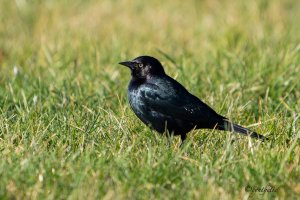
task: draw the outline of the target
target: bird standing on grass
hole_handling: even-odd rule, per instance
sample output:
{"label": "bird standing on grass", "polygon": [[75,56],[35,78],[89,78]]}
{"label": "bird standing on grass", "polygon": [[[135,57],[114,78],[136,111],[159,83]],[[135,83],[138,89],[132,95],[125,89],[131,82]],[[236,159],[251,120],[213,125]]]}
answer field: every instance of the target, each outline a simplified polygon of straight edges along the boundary
{"label": "bird standing on grass", "polygon": [[193,129],[213,129],[231,131],[255,138],[263,140],[266,138],[259,134],[241,126],[228,121],[228,119],[218,114],[211,108],[195,96],[190,93],[179,83],[166,74],[160,62],[155,58],[148,56],[141,56],[129,61],[118,63],[125,66],[130,69],[132,78],[128,87],[128,97],[131,108],[140,120],[147,125],[158,132],[163,133],[167,131],[171,134],[180,135],[182,142],[186,139],[187,133]]}

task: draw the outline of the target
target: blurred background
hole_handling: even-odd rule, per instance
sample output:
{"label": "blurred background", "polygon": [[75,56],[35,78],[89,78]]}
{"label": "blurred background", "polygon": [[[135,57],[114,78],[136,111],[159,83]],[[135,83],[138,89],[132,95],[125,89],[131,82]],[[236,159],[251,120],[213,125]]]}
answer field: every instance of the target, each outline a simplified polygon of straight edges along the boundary
{"label": "blurred background", "polygon": [[[157,57],[171,69],[166,70],[175,77],[178,72],[174,67],[180,68],[183,81],[187,76],[195,86],[202,81],[204,85],[214,84],[218,85],[236,82],[240,87],[252,85],[251,90],[257,90],[267,85],[271,88],[275,87],[280,91],[269,91],[278,98],[284,91],[280,84],[288,85],[295,81],[289,74],[299,73],[299,68],[287,67],[292,63],[282,63],[287,59],[285,55],[287,51],[299,52],[300,2],[291,0],[261,0],[248,2],[235,0],[216,1],[218,0],[201,1],[189,0],[183,3],[179,1],[155,1],[147,2],[139,0],[71,1],[5,0],[0,2],[0,48],[1,80],[2,85],[9,76],[13,67],[31,76],[38,77],[55,85],[71,76],[74,80],[91,82],[97,78],[102,79],[101,83],[93,83],[94,87],[104,86],[108,90],[116,85],[110,85],[110,81],[119,81],[123,83],[120,74],[126,72],[117,65],[119,61],[131,59],[140,55],[152,55]],[[171,60],[175,61],[177,65],[166,63]],[[214,83],[209,82],[210,75]],[[124,82],[129,81],[126,77]]]}
{"label": "blurred background", "polygon": [[[164,62],[168,62],[159,52],[161,51],[175,59],[179,66],[188,67],[207,68],[212,67],[210,74],[219,73],[215,71],[231,70],[248,72],[246,68],[262,69],[262,65],[267,65],[270,70],[280,67],[278,63],[283,58],[279,51],[283,45],[288,49],[294,49],[298,46],[300,23],[299,1],[287,0],[261,0],[248,2],[231,0],[219,1],[215,0],[203,1],[189,0],[183,3],[179,1],[155,1],[147,2],[139,0],[88,1],[57,1],[19,0],[13,1],[3,0],[0,5],[0,22],[0,55],[1,71],[8,69],[15,65],[25,71],[42,78],[52,76],[59,80],[64,77],[60,73],[71,73],[74,60],[80,70],[90,70],[84,75],[88,76],[100,69],[106,72],[113,79],[119,77],[117,62],[121,60],[131,59],[137,56],[145,54],[156,56]],[[279,60],[273,60],[269,56],[276,54]],[[238,57],[239,64],[232,60]],[[237,69],[232,65],[238,65]],[[257,73],[253,70],[248,70],[252,72]],[[191,77],[196,76],[190,73]]]}
{"label": "blurred background", "polygon": [[[0,65],[2,92],[4,86],[12,77],[13,69],[29,79],[23,77],[21,82],[15,82],[16,91],[21,84],[31,86],[40,79],[47,87],[56,88],[60,90],[63,84],[81,86],[87,95],[98,94],[103,98],[109,96],[116,96],[113,92],[127,84],[129,77],[129,73],[116,63],[121,61],[128,60],[141,55],[151,55],[156,57],[166,65],[167,72],[187,86],[196,94],[206,98],[207,92],[218,98],[218,94],[227,93],[245,94],[245,100],[254,94],[265,98],[267,90],[271,105],[274,109],[283,101],[285,105],[290,105],[290,109],[295,110],[297,104],[291,103],[299,100],[299,67],[299,55],[300,11],[300,2],[291,0],[259,0],[250,2],[234,0],[220,1],[216,0],[202,1],[189,0],[183,3],[179,1],[155,1],[148,2],[137,0],[67,1],[3,0],[0,4]],[[29,88],[24,91],[31,97],[35,95],[33,90]],[[125,94],[124,88],[120,94]],[[254,105],[252,110],[258,110]],[[212,98],[210,103],[214,104]],[[224,99],[224,95],[219,98]]]}

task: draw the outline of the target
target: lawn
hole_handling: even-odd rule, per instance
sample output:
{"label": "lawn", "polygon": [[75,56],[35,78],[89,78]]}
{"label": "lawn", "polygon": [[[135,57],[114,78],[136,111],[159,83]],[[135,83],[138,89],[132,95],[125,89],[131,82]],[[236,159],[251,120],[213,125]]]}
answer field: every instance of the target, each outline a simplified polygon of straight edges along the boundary
{"label": "lawn", "polygon": [[[300,196],[300,13],[300,1],[288,0],[266,0],[244,1],[234,0],[178,1],[106,0],[68,1],[1,0],[0,8],[0,199],[276,199],[295,199]],[[180,137],[167,138],[154,132],[141,123],[130,109],[127,99],[127,86],[130,79],[130,72],[118,63],[142,55],[150,55],[159,59],[165,67],[165,71],[218,112],[236,122],[269,137],[269,141],[263,143],[259,141],[227,132],[212,130],[199,130],[189,133],[186,145],[180,149]]]}

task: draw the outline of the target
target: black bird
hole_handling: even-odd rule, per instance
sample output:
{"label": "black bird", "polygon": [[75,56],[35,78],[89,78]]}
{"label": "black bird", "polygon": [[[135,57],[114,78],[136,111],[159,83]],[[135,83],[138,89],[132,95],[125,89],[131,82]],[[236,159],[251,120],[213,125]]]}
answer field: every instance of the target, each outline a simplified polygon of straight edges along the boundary
{"label": "black bird", "polygon": [[263,140],[266,138],[259,134],[241,126],[228,121],[228,119],[218,114],[211,108],[195,96],[190,93],[179,83],[166,74],[161,63],[156,58],[148,56],[141,56],[129,61],[118,63],[125,66],[131,70],[131,75],[132,77],[128,87],[128,97],[131,108],[141,121],[155,130],[160,133],[167,131],[172,134],[181,136],[182,142],[186,139],[187,133],[193,129],[213,129],[231,131]]}

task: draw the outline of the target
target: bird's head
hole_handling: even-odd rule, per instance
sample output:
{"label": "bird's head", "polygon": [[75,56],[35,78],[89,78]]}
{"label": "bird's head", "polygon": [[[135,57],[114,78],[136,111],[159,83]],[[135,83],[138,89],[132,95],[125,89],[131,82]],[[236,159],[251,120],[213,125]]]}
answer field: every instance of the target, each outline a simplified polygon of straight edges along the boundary
{"label": "bird's head", "polygon": [[131,70],[131,74],[133,78],[140,79],[145,79],[154,75],[158,75],[165,74],[163,67],[159,61],[156,58],[148,56],[140,56],[130,61],[120,62],[119,64],[123,65],[127,67]]}

